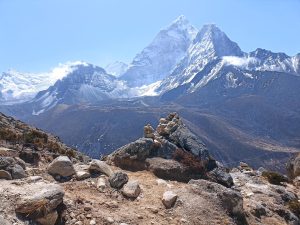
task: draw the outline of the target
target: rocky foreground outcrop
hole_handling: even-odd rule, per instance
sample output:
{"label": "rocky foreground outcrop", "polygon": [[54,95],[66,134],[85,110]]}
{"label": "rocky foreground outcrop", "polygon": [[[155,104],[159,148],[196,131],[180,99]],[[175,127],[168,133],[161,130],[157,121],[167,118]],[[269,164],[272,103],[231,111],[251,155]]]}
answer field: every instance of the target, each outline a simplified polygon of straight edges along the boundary
{"label": "rocky foreground outcrop", "polygon": [[[241,162],[238,168],[229,169],[219,166],[209,167],[209,161],[214,162],[209,156],[206,149],[194,151],[188,150],[188,146],[196,145],[201,146],[194,138],[178,138],[176,143],[169,138],[182,124],[178,123],[178,127],[174,129],[172,123],[159,135],[155,132],[148,132],[148,125],[145,134],[146,138],[133,142],[130,148],[126,147],[120,149],[107,158],[108,162],[114,163],[121,159],[116,156],[119,152],[125,161],[123,165],[128,166],[127,170],[100,160],[80,160],[77,154],[65,156],[40,148],[38,162],[20,160],[21,149],[15,148],[0,148],[0,169],[7,174],[0,177],[0,225],[60,225],[64,224],[75,225],[138,225],[159,224],[163,225],[176,224],[207,225],[207,224],[250,225],[295,225],[300,224],[300,205],[299,200],[300,188],[300,177],[295,174],[292,180],[282,175],[261,168],[256,171],[246,164]],[[20,173],[25,176],[15,176],[12,168],[22,169]],[[164,141],[169,148],[160,147],[152,149],[153,145],[160,146]],[[180,144],[180,140],[185,140],[189,145]],[[184,149],[178,151],[179,146]]]}
{"label": "rocky foreground outcrop", "polygon": [[179,117],[177,113],[171,113],[165,118],[161,118],[155,131],[149,124],[144,127],[144,137],[139,139],[120,148],[105,158],[107,161],[121,168],[133,171],[146,170],[152,171],[161,178],[188,182],[188,181],[193,178],[197,179],[206,177],[206,172],[210,171],[217,167],[216,161],[210,156],[208,150],[198,137],[187,128]]}

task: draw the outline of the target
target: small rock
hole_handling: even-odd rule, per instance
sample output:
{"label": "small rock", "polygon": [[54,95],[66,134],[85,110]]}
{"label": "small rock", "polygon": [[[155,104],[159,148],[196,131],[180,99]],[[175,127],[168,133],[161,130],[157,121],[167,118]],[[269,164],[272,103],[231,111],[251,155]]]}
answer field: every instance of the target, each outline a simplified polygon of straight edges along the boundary
{"label": "small rock", "polygon": [[124,185],[122,192],[122,194],[126,196],[126,197],[133,198],[137,198],[139,195],[141,191],[141,189],[139,185],[139,182],[137,181],[130,181]]}
{"label": "small rock", "polygon": [[58,217],[58,215],[57,211],[54,211],[41,218],[36,219],[37,222],[42,225],[53,225],[55,224]]}
{"label": "small rock", "polygon": [[12,178],[15,179],[21,179],[27,176],[26,175],[26,174],[23,168],[18,164],[17,164],[13,166],[11,170]]}
{"label": "small rock", "polygon": [[71,161],[67,156],[60,156],[55,159],[49,164],[48,169],[49,174],[54,175],[59,175],[64,177],[68,177],[73,175],[74,173],[75,175],[75,170]]}
{"label": "small rock", "polygon": [[183,218],[179,221],[182,223],[186,223],[189,222],[185,219]]}
{"label": "small rock", "polygon": [[114,223],[114,219],[110,217],[107,217],[106,219],[108,223],[112,223],[110,224]]}
{"label": "small rock", "polygon": [[232,187],[234,185],[233,180],[233,179],[229,173],[228,172],[227,173],[225,168],[219,168],[221,167],[217,168],[216,168],[210,172],[209,171],[209,176],[213,181],[225,186],[226,187]]}
{"label": "small rock", "polygon": [[158,186],[159,185],[167,185],[167,181],[166,181],[162,179],[158,179],[156,181]]}
{"label": "small rock", "polygon": [[89,178],[91,176],[89,172],[85,171],[77,171],[76,174],[76,179],[79,180],[83,180]]}
{"label": "small rock", "polygon": [[92,208],[89,206],[85,206],[84,209],[84,211],[91,211]]}
{"label": "small rock", "polygon": [[99,191],[103,192],[107,186],[106,181],[106,179],[102,177],[100,177],[97,182],[97,189],[99,189]]}
{"label": "small rock", "polygon": [[0,157],[0,168],[2,171],[2,169],[6,170],[7,167],[12,166],[16,163],[14,159],[10,157]]}
{"label": "small rock", "polygon": [[253,210],[253,215],[259,218],[262,216],[265,216],[267,213],[266,208],[260,204],[257,204]]}
{"label": "small rock", "polygon": [[10,173],[4,170],[0,170],[0,179],[12,180],[12,177]]}
{"label": "small rock", "polygon": [[164,205],[167,209],[171,208],[175,203],[177,199],[177,194],[173,193],[175,192],[170,191],[166,191],[163,195],[162,201]]}
{"label": "small rock", "polygon": [[111,186],[112,187],[118,189],[122,188],[124,184],[126,184],[128,181],[128,175],[126,173],[122,172],[117,172],[115,173],[109,177],[109,182]]}
{"label": "small rock", "polygon": [[248,164],[244,162],[240,162],[240,167],[244,168],[242,167],[248,167],[249,169],[249,165]]}
{"label": "small rock", "polygon": [[29,183],[33,183],[37,182],[41,180],[42,180],[44,179],[40,176],[30,176],[29,178],[28,176],[28,181]]}
{"label": "small rock", "polygon": [[95,219],[93,219],[90,221],[90,225],[96,225],[96,223]]}
{"label": "small rock", "polygon": [[26,168],[26,164],[23,160],[18,157],[15,157],[16,163],[21,166],[25,171]]}
{"label": "small rock", "polygon": [[98,160],[94,159],[93,159],[90,164],[89,170],[92,171],[96,171],[104,174],[108,176],[110,176],[114,173],[113,172],[110,166],[103,161]]}

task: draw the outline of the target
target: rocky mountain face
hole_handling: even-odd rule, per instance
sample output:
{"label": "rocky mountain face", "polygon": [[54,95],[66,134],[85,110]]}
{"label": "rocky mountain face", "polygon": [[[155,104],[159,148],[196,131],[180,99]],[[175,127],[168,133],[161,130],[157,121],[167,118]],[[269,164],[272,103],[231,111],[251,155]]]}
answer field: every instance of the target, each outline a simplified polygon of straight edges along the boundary
{"label": "rocky mountain face", "polygon": [[31,104],[33,104],[33,114],[39,114],[52,108],[58,104],[67,104],[94,103],[109,99],[115,97],[115,95],[122,96],[122,92],[124,89],[122,82],[117,80],[114,76],[107,74],[105,70],[99,67],[89,64],[79,66],[73,71],[61,80],[58,80],[55,84],[44,91],[39,92],[33,100],[31,100]]}
{"label": "rocky mountain face", "polygon": [[[257,224],[271,225],[276,224],[299,224],[300,213],[299,194],[299,176],[295,172],[291,178],[262,168],[254,170],[245,163],[241,161],[238,167],[230,170],[219,163],[214,163],[212,167],[207,167],[207,159],[213,160],[203,143],[191,133],[175,112],[165,118],[161,118],[156,131],[149,125],[144,126],[144,137],[132,143],[127,144],[101,160],[89,158],[69,148],[53,136],[5,115],[0,114],[0,201],[0,224],[7,225],[13,224],[20,225],[30,224],[40,225],[87,224],[93,225],[102,224],[184,224],[228,224],[232,225]],[[24,152],[37,152],[38,156],[35,161],[30,160],[29,154],[24,158]],[[299,171],[297,157],[290,161],[294,171]],[[188,171],[189,176],[183,181],[183,175]]]}
{"label": "rocky mountain face", "polygon": [[[184,88],[186,85],[201,88],[220,76],[223,68],[227,66],[232,66],[243,72],[247,77],[248,71],[255,72],[282,72],[299,76],[299,56],[297,55],[292,57],[282,53],[274,53],[270,51],[262,49],[258,49],[249,53],[242,52],[238,45],[230,40],[219,28],[214,25],[205,25],[199,32],[190,47],[186,55],[170,75],[164,79],[156,90],[159,93],[164,93],[168,91],[172,91],[177,88]],[[193,87],[188,91],[192,92],[196,89]]]}
{"label": "rocky mountain face", "polygon": [[118,61],[111,63],[106,66],[105,69],[107,72],[107,73],[112,75],[116,77],[122,76],[121,75],[128,69],[128,65],[126,63]]}
{"label": "rocky mountain face", "polygon": [[126,81],[129,86],[132,87],[147,85],[154,83],[163,79],[170,74],[177,64],[186,53],[197,32],[197,29],[190,25],[186,18],[184,16],[180,16],[169,26],[159,32],[152,42],[135,57],[129,66],[127,70],[120,78]]}
{"label": "rocky mountain face", "polygon": [[164,80],[158,90],[159,92],[163,92],[177,87],[180,85],[190,82],[193,78],[197,72],[201,71],[208,63],[220,57],[225,56],[243,56],[243,53],[237,44],[233,42],[227,37],[225,33],[220,30],[217,26],[213,25],[205,25],[198,33],[196,37],[192,43],[189,47],[185,56],[178,64],[171,74]]}

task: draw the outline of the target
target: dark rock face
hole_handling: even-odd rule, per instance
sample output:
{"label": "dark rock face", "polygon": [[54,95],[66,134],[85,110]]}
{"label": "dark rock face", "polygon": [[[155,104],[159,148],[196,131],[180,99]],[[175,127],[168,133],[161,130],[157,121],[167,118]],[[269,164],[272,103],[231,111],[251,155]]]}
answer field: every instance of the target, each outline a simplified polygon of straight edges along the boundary
{"label": "dark rock face", "polygon": [[170,134],[169,139],[172,142],[184,149],[191,152],[195,155],[200,157],[200,158],[204,160],[208,160],[209,159],[209,155],[208,151],[205,146],[196,135],[195,135],[184,125],[180,125],[174,132]]}
{"label": "dark rock face", "polygon": [[117,166],[123,169],[133,170],[131,171],[145,170],[146,168],[145,161],[151,154],[154,148],[154,142],[152,139],[148,138],[141,138],[136,141],[128,144],[120,148],[109,156],[109,161],[111,161]]}
{"label": "dark rock face", "polygon": [[[150,170],[159,177],[167,179],[182,181],[187,182],[191,179],[197,179],[206,177],[205,172],[213,169],[217,167],[215,160],[211,158],[206,147],[197,136],[190,131],[183,123],[177,114],[178,113],[171,113],[165,118],[161,118],[157,127],[156,131],[148,129],[148,125],[143,129],[147,128],[147,135],[154,138],[141,138],[118,149],[107,157],[108,161],[123,169],[134,171],[143,170]],[[180,151],[180,157],[178,157],[178,151]]]}
{"label": "dark rock face", "polygon": [[11,170],[12,178],[15,179],[20,179],[26,177],[26,174],[24,170],[20,165],[17,164],[13,166]]}
{"label": "dark rock face", "polygon": [[0,176],[0,179],[20,179],[26,177],[26,174],[24,168],[21,166],[24,166],[21,161],[15,160],[14,158],[10,157],[0,157],[0,168],[2,176]]}
{"label": "dark rock face", "polygon": [[129,179],[127,174],[122,172],[117,172],[113,174],[109,177],[109,182],[111,186],[112,187],[118,189],[122,188],[128,181],[128,179]]}
{"label": "dark rock face", "polygon": [[224,169],[226,168],[216,168],[208,173],[210,174],[208,175],[211,180],[224,186],[229,188],[233,186],[234,185],[233,180],[233,179],[229,173]]}
{"label": "dark rock face", "polygon": [[34,150],[30,149],[25,149],[20,152],[19,157],[27,163],[34,164],[32,165],[37,165],[40,160],[40,156],[38,152]]}
{"label": "dark rock face", "polygon": [[157,157],[153,158],[146,159],[147,169],[150,171],[158,177],[167,180],[174,180],[182,182],[187,182],[192,179],[197,179],[206,178],[204,174],[198,174],[191,172],[189,168],[186,166],[182,164],[177,161],[169,159],[165,159]]}

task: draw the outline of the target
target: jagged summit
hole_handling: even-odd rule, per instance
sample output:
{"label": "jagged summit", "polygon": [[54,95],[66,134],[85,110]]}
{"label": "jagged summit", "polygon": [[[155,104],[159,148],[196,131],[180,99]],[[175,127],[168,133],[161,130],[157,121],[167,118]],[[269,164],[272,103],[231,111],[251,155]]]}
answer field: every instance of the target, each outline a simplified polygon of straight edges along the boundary
{"label": "jagged summit", "polygon": [[168,26],[164,28],[159,32],[151,43],[138,54],[136,56],[133,60],[129,66],[128,70],[120,77],[127,82],[129,86],[133,87],[147,85],[161,80],[171,73],[171,72],[175,67],[176,65],[185,54],[195,36],[198,30],[192,26],[183,16],[178,18]]}
{"label": "jagged summit", "polygon": [[191,25],[188,19],[183,15],[182,15],[177,18],[167,27],[162,30],[174,30],[172,29],[181,30],[187,30],[191,37],[191,41],[192,40],[196,37],[198,31],[195,27]]}
{"label": "jagged summit", "polygon": [[[210,53],[214,55],[215,56],[221,56],[232,55],[241,56],[244,54],[243,53],[237,44],[229,39],[227,35],[222,31],[214,24],[206,24],[208,25],[204,25],[197,35],[193,42],[194,47],[190,49],[201,51],[200,52],[206,53]],[[197,46],[198,48],[195,47]]]}

